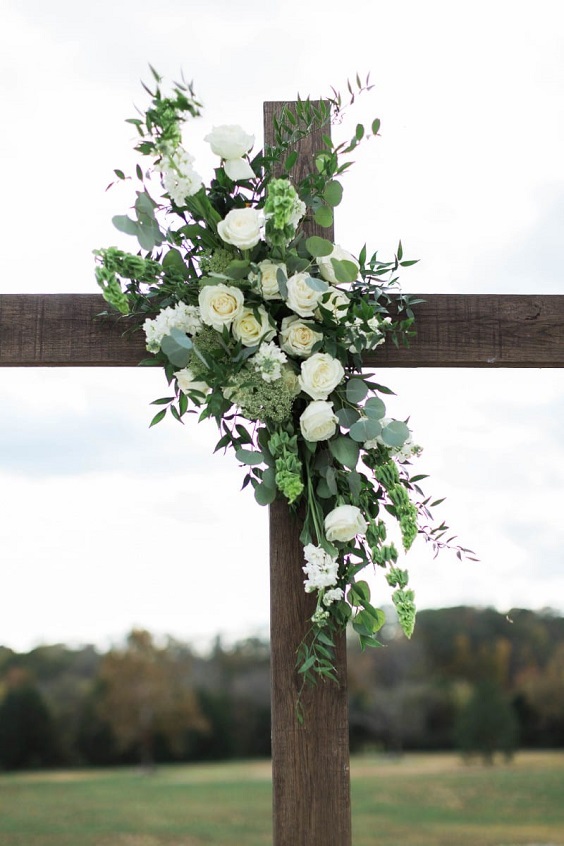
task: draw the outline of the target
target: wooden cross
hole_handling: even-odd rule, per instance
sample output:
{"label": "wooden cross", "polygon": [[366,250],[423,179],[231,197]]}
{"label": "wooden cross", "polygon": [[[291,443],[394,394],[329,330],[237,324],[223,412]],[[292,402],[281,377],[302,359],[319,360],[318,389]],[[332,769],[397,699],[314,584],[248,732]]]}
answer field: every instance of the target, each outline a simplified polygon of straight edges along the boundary
{"label": "wooden cross", "polygon": [[[320,683],[303,695],[304,723],[297,722],[295,706],[300,683],[295,668],[297,647],[305,635],[315,603],[313,595],[304,593],[299,521],[291,515],[284,501],[275,501],[270,510],[272,714],[273,805],[274,846],[351,846],[351,828],[346,661],[344,636],[337,645],[337,667],[340,684]],[[417,338],[410,348],[397,348],[389,343],[364,357],[367,367],[441,367],[516,368],[564,367],[564,295],[424,295],[425,302],[416,307]],[[123,334],[123,322],[96,319],[96,315],[107,307],[100,295],[14,295],[0,295],[0,366],[42,367],[132,367],[146,356],[143,333]],[[324,146],[319,133],[301,142],[297,167],[302,174],[311,167],[312,155]],[[283,104],[265,103],[265,139],[268,144],[273,138],[273,115]],[[319,233],[330,239],[333,234],[326,229]]]}

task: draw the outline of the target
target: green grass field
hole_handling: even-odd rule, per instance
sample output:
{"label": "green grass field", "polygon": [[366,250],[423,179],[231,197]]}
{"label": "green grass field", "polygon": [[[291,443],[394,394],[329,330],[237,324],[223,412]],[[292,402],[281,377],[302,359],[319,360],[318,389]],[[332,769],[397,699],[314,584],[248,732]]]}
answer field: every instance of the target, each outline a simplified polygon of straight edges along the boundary
{"label": "green grass field", "polygon": [[[144,776],[132,769],[75,771],[0,776],[0,846],[214,846],[268,846],[271,842],[270,824],[271,806],[270,768],[266,761],[216,765],[170,766],[159,768],[154,775]],[[407,755],[396,760],[370,756],[352,760],[353,846],[533,846],[564,846],[564,752],[522,753],[511,763],[485,767],[478,763],[466,765],[453,755]]]}

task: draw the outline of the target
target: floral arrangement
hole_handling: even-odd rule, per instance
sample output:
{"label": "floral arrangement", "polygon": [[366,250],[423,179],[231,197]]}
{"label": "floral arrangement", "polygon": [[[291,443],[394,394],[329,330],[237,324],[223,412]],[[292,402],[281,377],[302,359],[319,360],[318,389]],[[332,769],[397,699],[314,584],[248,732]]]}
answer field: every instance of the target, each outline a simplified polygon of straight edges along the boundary
{"label": "floral arrangement", "polygon": [[161,408],[151,422],[154,426],[168,413],[181,422],[188,412],[215,419],[221,435],[215,449],[232,449],[245,469],[244,486],[251,485],[259,505],[268,505],[281,495],[303,518],[304,589],[317,597],[309,635],[300,646],[297,663],[305,681],[335,677],[333,650],[335,634],[351,623],[363,647],[379,644],[377,634],[384,621],[383,612],[372,604],[369,585],[357,576],[369,563],[385,569],[400,623],[408,638],[414,629],[415,605],[406,570],[398,567],[398,548],[388,536],[388,518],[395,518],[404,549],[408,551],[419,531],[439,549],[446,526],[429,527],[429,503],[416,483],[424,476],[409,477],[410,460],[420,452],[406,422],[388,417],[383,397],[393,392],[362,372],[362,355],[387,340],[406,342],[411,334],[414,300],[398,292],[397,269],[415,263],[404,259],[401,243],[392,261],[382,262],[364,246],[357,257],[322,236],[304,234],[312,222],[329,231],[343,191],[339,178],[351,164],[349,157],[359,143],[379,132],[379,120],[373,121],[370,134],[359,124],[351,140],[336,146],[326,134],[308,175],[295,178],[296,142],[342,113],[358,93],[371,87],[358,81],[346,106],[338,92],[323,102],[300,101],[275,119],[275,143],[250,158],[255,138],[236,125],[217,126],[205,138],[219,162],[210,186],[204,185],[192,156],[182,145],[182,126],[187,117],[198,117],[201,107],[190,84],[176,83],[170,96],[162,96],[160,75],[153,71],[155,90],[148,89],[151,105],[141,117],[130,119],[140,137],[135,149],[151,161],[145,173],[138,164],[135,174],[140,183],[132,215],[113,218],[116,229],[136,237],[141,251],[131,255],[115,248],[97,250],[96,277],[106,300],[124,315],[142,322],[150,358],[141,363],[163,367],[172,392],[154,401]]}

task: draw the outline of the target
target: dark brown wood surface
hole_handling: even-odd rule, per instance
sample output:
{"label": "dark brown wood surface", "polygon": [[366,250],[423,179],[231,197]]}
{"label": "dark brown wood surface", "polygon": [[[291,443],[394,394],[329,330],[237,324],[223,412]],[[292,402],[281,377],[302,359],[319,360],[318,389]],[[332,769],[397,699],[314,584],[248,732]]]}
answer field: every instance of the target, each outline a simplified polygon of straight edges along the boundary
{"label": "dark brown wood surface", "polygon": [[[564,295],[520,295],[422,294],[425,302],[415,306],[417,336],[409,348],[395,348],[393,344],[387,343],[365,358],[367,367],[564,367]],[[0,366],[135,366],[146,355],[143,332],[130,330],[130,323],[118,318],[97,318],[107,305],[99,294],[2,294],[0,298]]]}
{"label": "dark brown wood surface", "polygon": [[[351,822],[346,649],[345,638],[340,637],[334,663],[340,683],[320,683],[304,691],[301,700],[303,723],[298,722],[296,710],[301,683],[296,667],[296,651],[310,628],[310,619],[315,607],[314,595],[304,593],[303,547],[299,540],[302,522],[291,514],[285,500],[280,499],[270,506],[271,674],[273,817],[273,846],[351,846]],[[324,145],[318,132],[300,142],[297,148],[299,155],[294,174],[297,181],[312,170],[314,154]],[[274,144],[273,115],[279,114],[284,104],[268,102],[264,107],[265,143]],[[308,221],[307,235],[318,234],[333,241],[333,227],[323,229]]]}

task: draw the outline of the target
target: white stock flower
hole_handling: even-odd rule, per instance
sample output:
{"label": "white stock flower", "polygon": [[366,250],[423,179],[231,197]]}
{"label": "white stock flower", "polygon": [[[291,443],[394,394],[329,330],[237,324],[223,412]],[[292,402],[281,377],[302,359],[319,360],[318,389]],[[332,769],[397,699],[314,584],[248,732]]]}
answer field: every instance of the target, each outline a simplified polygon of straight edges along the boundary
{"label": "white stock flower", "polygon": [[293,275],[287,281],[288,296],[286,301],[289,308],[302,317],[314,317],[315,311],[324,292],[315,290],[306,281],[309,277],[308,273],[301,272]]}
{"label": "white stock flower", "polygon": [[221,332],[224,326],[229,327],[242,312],[244,307],[244,296],[240,289],[221,283],[217,285],[207,285],[203,287],[199,295],[200,312],[202,321],[208,325]]}
{"label": "white stock flower", "polygon": [[183,205],[186,198],[195,194],[203,186],[202,178],[193,168],[194,157],[189,154],[179,146],[172,154],[163,159],[161,169],[164,188],[173,202],[179,206]]}
{"label": "white stock flower", "polygon": [[312,544],[309,544],[304,547],[304,557],[307,563],[302,569],[308,578],[304,581],[305,592],[311,592],[335,585],[338,577],[338,560],[330,555],[321,547],[317,547]]}
{"label": "white stock flower", "polygon": [[256,283],[262,295],[265,300],[281,300],[282,298],[277,279],[277,273],[280,268],[287,277],[287,269],[285,263],[275,263],[267,260],[263,260],[258,264],[259,274],[253,273],[248,275],[251,282]]}
{"label": "white stock flower", "polygon": [[334,602],[342,600],[344,596],[344,591],[340,588],[333,588],[326,591],[323,596],[323,604],[328,607],[330,605]]}
{"label": "white stock flower", "polygon": [[282,348],[291,355],[305,358],[310,356],[314,345],[323,339],[323,334],[315,330],[315,324],[309,321],[302,319],[297,315],[294,315],[283,318],[281,325],[280,338]]}
{"label": "white stock flower", "polygon": [[339,361],[326,353],[316,353],[302,362],[299,382],[301,389],[315,400],[325,400],[334,389],[343,379],[345,374],[344,369]]}
{"label": "white stock flower", "polygon": [[203,394],[208,394],[211,390],[210,386],[205,381],[196,379],[192,371],[189,367],[187,367],[174,373],[175,378],[177,379],[178,385],[181,391],[186,394],[192,391],[197,391]]}
{"label": "white stock flower", "polygon": [[255,246],[259,242],[261,235],[261,216],[259,210],[252,208],[232,209],[226,216],[224,220],[220,221],[217,227],[218,233],[223,241],[236,247],[243,250],[250,249]]}
{"label": "white stock flower", "polygon": [[359,508],[351,505],[341,505],[332,510],[325,518],[324,524],[327,540],[345,542],[352,540],[357,535],[366,533],[368,526]]}
{"label": "white stock flower", "polygon": [[165,308],[153,319],[146,319],[143,325],[146,338],[146,349],[154,354],[159,351],[163,337],[170,334],[171,330],[175,328],[194,336],[202,327],[199,307],[191,306],[181,302],[175,306]]}
{"label": "white stock flower", "polygon": [[255,174],[250,165],[243,157],[252,147],[255,140],[254,136],[247,133],[238,125],[222,125],[213,128],[211,132],[204,138],[210,145],[213,152],[224,160],[224,169],[228,177],[234,181],[238,181],[253,178]]}
{"label": "white stock flower", "polygon": [[310,402],[300,417],[300,429],[303,436],[308,442],[316,442],[329,439],[335,434],[338,420],[333,410],[333,403],[321,400]]}
{"label": "white stock flower", "polygon": [[287,357],[273,341],[266,343],[262,343],[258,351],[252,358],[252,362],[256,370],[260,372],[263,380],[267,382],[274,382],[281,378],[282,374],[282,365],[287,362]]}
{"label": "white stock flower", "polygon": [[338,245],[334,245],[332,253],[327,256],[317,258],[317,263],[320,274],[326,281],[332,284],[338,284],[334,268],[332,262],[332,258],[341,261],[345,260],[354,263],[359,270],[359,264],[356,258]]}

